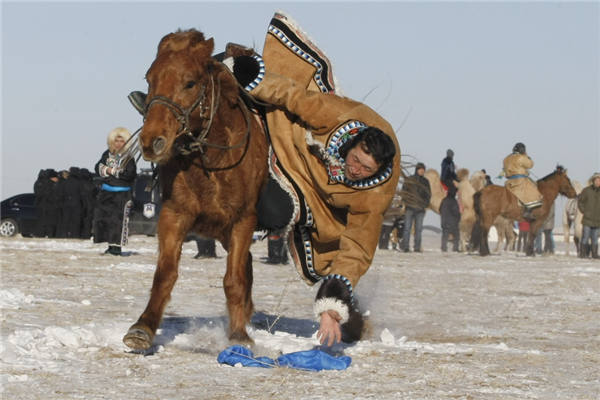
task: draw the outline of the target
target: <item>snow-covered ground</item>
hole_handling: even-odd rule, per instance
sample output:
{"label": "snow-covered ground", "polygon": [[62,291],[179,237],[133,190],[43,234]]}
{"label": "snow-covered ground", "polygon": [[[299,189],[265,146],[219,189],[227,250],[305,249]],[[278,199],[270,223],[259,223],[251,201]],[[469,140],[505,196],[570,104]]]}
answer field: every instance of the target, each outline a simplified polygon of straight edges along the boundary
{"label": "snow-covered ground", "polygon": [[[473,255],[439,252],[439,236],[426,231],[424,254],[378,251],[373,264],[356,289],[363,309],[368,312],[370,330],[365,339],[355,344],[335,346],[330,352],[352,356],[352,365],[345,371],[308,372],[288,369],[238,368],[217,364],[217,354],[229,345],[225,335],[226,315],[222,282],[225,252],[219,247],[220,260],[194,260],[195,242],[185,243],[180,266],[180,275],[153,350],[144,355],[130,352],[120,339],[145,307],[156,261],[156,238],[136,235],[130,239],[128,258],[101,254],[105,247],[87,241],[13,238],[0,240],[1,259],[0,316],[2,332],[0,350],[2,399],[397,399],[600,399],[600,262],[566,256],[561,242],[556,255],[528,258],[520,254],[506,253],[485,258]],[[314,348],[316,325],[312,318],[312,303],[317,289],[305,286],[291,266],[265,265],[258,260],[266,255],[266,241],[253,244],[255,278],[253,292],[256,312],[249,331],[255,342],[254,355],[274,357],[283,353]]]}

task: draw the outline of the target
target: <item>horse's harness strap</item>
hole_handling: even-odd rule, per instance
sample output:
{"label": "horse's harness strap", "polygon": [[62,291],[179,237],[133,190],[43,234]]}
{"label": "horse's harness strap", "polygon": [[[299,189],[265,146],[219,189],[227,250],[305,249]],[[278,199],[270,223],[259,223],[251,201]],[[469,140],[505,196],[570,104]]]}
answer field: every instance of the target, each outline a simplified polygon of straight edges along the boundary
{"label": "horse's harness strap", "polygon": [[[206,138],[211,128],[215,116],[219,106],[221,87],[219,79],[216,85],[212,75],[209,75],[211,82],[211,95],[210,110],[208,118],[203,115],[205,112],[204,102],[206,97],[206,86],[204,86],[202,92],[193,104],[187,109],[182,107],[167,97],[159,95],[153,97],[147,104],[144,115],[146,115],[151,106],[158,104],[166,106],[174,115],[180,126],[176,136],[185,134],[190,136],[194,140],[179,147],[179,152],[183,155],[188,155],[199,151],[204,159],[205,154],[204,147],[210,147],[223,150],[230,150],[240,148],[246,144],[250,133],[250,116],[247,107],[238,95],[238,103],[241,108],[245,118],[246,124],[246,131],[242,139],[237,143],[233,145],[221,145],[209,142]],[[196,137],[192,132],[189,121],[191,113],[200,106],[200,117],[207,122],[200,133]]]}

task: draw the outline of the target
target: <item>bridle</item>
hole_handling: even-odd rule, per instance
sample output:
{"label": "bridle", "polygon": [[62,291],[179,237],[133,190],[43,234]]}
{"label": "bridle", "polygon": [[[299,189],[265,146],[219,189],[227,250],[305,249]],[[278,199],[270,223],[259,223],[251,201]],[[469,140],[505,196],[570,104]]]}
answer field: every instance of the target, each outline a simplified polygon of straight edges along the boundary
{"label": "bridle", "polygon": [[[207,162],[205,148],[209,147],[224,150],[233,150],[247,145],[251,129],[250,112],[241,95],[237,95],[237,102],[243,112],[246,124],[246,132],[238,143],[231,145],[222,145],[209,142],[207,138],[220,103],[221,84],[218,79],[216,85],[214,77],[209,72],[210,82],[210,111],[205,103],[206,97],[206,85],[203,85],[199,95],[192,105],[186,108],[165,96],[159,95],[152,97],[145,107],[143,114],[145,120],[150,108],[156,105],[162,105],[168,108],[174,115],[179,125],[174,146],[181,155],[187,156],[197,152],[201,154],[202,167],[205,171],[223,169],[228,168],[210,168],[206,167]],[[137,136],[143,128],[141,126],[125,144],[124,149],[119,158],[119,167],[123,167],[132,158],[138,161],[142,154],[141,147]],[[195,109],[199,109],[200,118],[204,126],[198,135],[194,135],[190,123],[190,118]],[[181,140],[177,143],[177,138],[186,137],[190,140]]]}
{"label": "bridle", "polygon": [[[221,145],[209,142],[207,138],[220,103],[221,83],[218,79],[216,84],[212,74],[209,73],[211,90],[210,111],[205,103],[206,97],[206,85],[203,85],[202,89],[197,99],[187,109],[165,96],[158,95],[151,98],[146,107],[144,113],[144,119],[151,107],[157,104],[165,105],[172,112],[180,126],[176,134],[176,138],[187,134],[192,140],[177,145],[177,149],[181,155],[188,155],[198,151],[204,156],[204,147],[210,147],[225,150],[232,150],[244,146],[248,139],[250,132],[250,114],[245,104],[238,95],[238,103],[243,111],[246,122],[246,131],[243,138],[237,143],[233,145]],[[190,117],[196,108],[199,108],[200,118],[204,126],[198,135],[194,135],[190,125]]]}

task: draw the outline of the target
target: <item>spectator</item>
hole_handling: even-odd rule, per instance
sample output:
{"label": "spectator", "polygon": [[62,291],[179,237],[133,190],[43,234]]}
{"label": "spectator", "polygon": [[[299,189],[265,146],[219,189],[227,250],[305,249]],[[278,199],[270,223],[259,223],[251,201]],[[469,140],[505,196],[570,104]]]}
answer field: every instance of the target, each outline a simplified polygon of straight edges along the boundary
{"label": "spectator", "polygon": [[441,249],[443,252],[447,252],[447,243],[450,235],[452,237],[453,251],[458,252],[459,250],[459,224],[461,216],[458,203],[455,196],[457,191],[453,184],[448,187],[447,196],[442,201],[440,207],[441,224],[442,230]]}
{"label": "spectator", "polygon": [[103,182],[97,197],[93,226],[94,243],[108,242],[109,246],[105,253],[116,255],[121,255],[121,246],[126,243],[128,230],[127,221],[124,217],[131,204],[131,188],[137,175],[135,160],[129,159],[125,165],[119,166],[119,153],[131,135],[127,128],[117,127],[110,132],[107,139],[108,148],[102,155],[95,167],[96,173],[102,178]]}
{"label": "spectator", "polygon": [[195,259],[204,258],[217,258],[216,249],[216,243],[214,239],[210,238],[206,238],[196,235],[195,239],[197,246],[197,253],[194,257]]}
{"label": "spectator", "polygon": [[530,223],[527,221],[520,221],[518,224],[519,232],[517,242],[517,251],[520,252],[522,248],[524,252],[526,247],[526,246],[530,229]]}
{"label": "spectator", "polygon": [[431,190],[428,180],[424,177],[425,167],[423,163],[419,162],[416,166],[414,175],[406,178],[402,187],[402,197],[406,208],[405,215],[405,221],[402,244],[402,250],[409,253],[410,233],[414,223],[414,252],[422,252],[421,241],[422,226],[426,208],[428,207],[431,197]]}
{"label": "spectator", "polygon": [[36,216],[36,221],[35,236],[40,237],[44,237],[44,221],[43,217],[44,211],[44,203],[47,198],[47,193],[49,185],[49,179],[47,170],[40,170],[37,179],[34,184],[34,189],[35,199],[34,203]]}
{"label": "spectator", "polygon": [[[555,216],[555,207],[554,203],[553,203],[547,218],[542,226],[538,232],[535,239],[534,247],[534,251],[538,254],[554,254],[555,249],[555,245],[553,237],[553,233]],[[542,250],[542,238],[543,236],[544,245]]]}
{"label": "spectator", "polygon": [[379,244],[379,249],[388,249],[391,235],[392,231],[396,228],[398,223],[398,219],[404,215],[404,209],[401,196],[400,191],[397,191],[394,196],[390,205],[384,214],[384,218],[380,235]]}
{"label": "spectator", "polygon": [[95,199],[97,195],[97,189],[93,182],[93,175],[87,168],[83,168],[80,170],[81,182],[82,217],[81,221],[80,238],[85,239],[89,239],[92,235],[92,229]]}
{"label": "spectator", "polygon": [[288,253],[286,245],[283,236],[275,234],[269,234],[267,239],[268,241],[268,256],[265,261],[265,263],[270,264],[288,264]]}
{"label": "spectator", "polygon": [[62,183],[61,220],[59,226],[59,237],[68,238],[79,238],[81,233],[82,207],[82,187],[79,175],[79,168],[75,167],[71,167],[68,172],[65,171]]}
{"label": "spectator", "polygon": [[583,189],[579,196],[578,207],[583,215],[582,223],[583,227],[582,235],[580,257],[587,258],[591,250],[592,259],[599,259],[598,250],[598,235],[600,227],[600,173],[595,173],[590,180],[590,185]]}
{"label": "spectator", "polygon": [[60,199],[58,191],[58,184],[59,180],[58,173],[53,169],[47,169],[46,174],[47,178],[39,190],[42,197],[40,200],[40,205],[42,209],[42,229],[40,233],[41,237],[45,237],[52,238],[56,237],[57,229],[60,216]]}
{"label": "spectator", "polygon": [[443,185],[446,190],[451,186],[456,186],[458,179],[456,173],[456,169],[455,164],[453,160],[454,154],[453,150],[449,149],[447,151],[447,155],[442,161],[441,166],[441,170],[440,179]]}
{"label": "spectator", "polygon": [[489,174],[488,175],[485,169],[480,170],[482,171],[482,172],[485,176],[485,186],[488,186],[493,184],[493,183]]}

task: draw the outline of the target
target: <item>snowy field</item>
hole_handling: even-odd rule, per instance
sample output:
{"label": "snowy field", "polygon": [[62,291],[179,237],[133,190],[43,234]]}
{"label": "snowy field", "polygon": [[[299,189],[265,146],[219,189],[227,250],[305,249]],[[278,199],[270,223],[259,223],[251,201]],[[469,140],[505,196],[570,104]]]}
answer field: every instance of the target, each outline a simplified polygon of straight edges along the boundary
{"label": "snowy field", "polygon": [[[125,258],[101,254],[105,247],[88,241],[13,238],[0,240],[1,259],[0,318],[2,331],[0,349],[2,399],[174,399],[600,399],[600,262],[566,256],[561,242],[556,255],[527,258],[521,254],[506,253],[485,258],[473,255],[439,252],[439,236],[427,231],[424,254],[378,251],[373,265],[356,289],[362,308],[368,313],[370,330],[365,339],[352,345],[338,345],[328,351],[353,357],[348,370],[311,372],[280,368],[272,369],[233,367],[217,364],[217,354],[229,345],[225,335],[226,315],[223,290],[224,250],[218,247],[220,260],[194,260],[195,242],[184,244],[179,277],[153,349],[146,354],[132,353],[120,340],[145,307],[155,267],[157,239],[135,235],[126,250],[133,253]],[[279,354],[317,347],[311,309],[316,290],[305,285],[291,266],[269,266],[258,261],[266,255],[266,241],[253,244],[255,280],[253,294],[256,310],[249,332],[255,342],[254,355],[275,357]]]}

